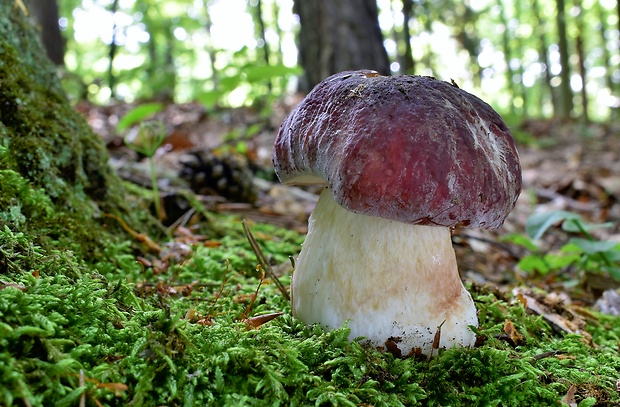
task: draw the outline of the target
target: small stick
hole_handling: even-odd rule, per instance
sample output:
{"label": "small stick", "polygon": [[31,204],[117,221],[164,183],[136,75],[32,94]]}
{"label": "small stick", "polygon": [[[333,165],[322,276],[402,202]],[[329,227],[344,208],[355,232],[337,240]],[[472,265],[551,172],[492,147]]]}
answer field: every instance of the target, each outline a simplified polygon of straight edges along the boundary
{"label": "small stick", "polygon": [[[83,369],[80,369],[79,378],[79,386],[81,387],[85,386],[85,378]],[[83,391],[80,397],[79,403],[79,407],[85,407],[86,399],[86,391]]]}
{"label": "small stick", "polygon": [[274,282],[287,301],[290,301],[290,297],[285,287],[279,280],[274,271],[252,234],[244,218],[242,221],[244,232],[262,268],[265,272]]}
{"label": "small stick", "polygon": [[150,250],[155,253],[160,253],[162,249],[159,245],[152,240],[148,235],[141,233],[137,232],[127,225],[127,223],[119,217],[113,214],[105,213],[102,215],[114,219],[119,223],[122,228],[137,240],[142,243],[145,243]]}
{"label": "small stick", "polygon": [[[263,282],[265,277],[265,273],[261,270],[261,277],[256,289],[254,293],[251,298],[251,301],[242,315],[242,319],[245,320],[247,319],[251,311],[251,309],[258,295],[258,293]],[[260,265],[256,269],[262,268]]]}

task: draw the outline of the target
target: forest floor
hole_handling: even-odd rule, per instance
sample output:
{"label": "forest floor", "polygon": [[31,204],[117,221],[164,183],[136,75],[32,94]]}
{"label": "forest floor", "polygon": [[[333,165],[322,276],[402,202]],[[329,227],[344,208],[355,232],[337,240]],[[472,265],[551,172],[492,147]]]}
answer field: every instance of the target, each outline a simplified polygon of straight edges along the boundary
{"label": "forest floor", "polygon": [[[495,339],[506,344],[491,343],[488,349],[470,354],[449,353],[438,364],[416,369],[426,393],[421,391],[415,378],[403,375],[408,390],[386,390],[385,383],[400,379],[395,375],[399,368],[393,364],[359,377],[348,361],[342,366],[359,381],[349,384],[351,393],[333,393],[359,396],[359,400],[374,400],[370,395],[363,396],[362,388],[374,380],[391,396],[411,400],[429,397],[426,405],[441,405],[476,400],[499,401],[504,405],[519,405],[524,400],[560,400],[547,392],[550,388],[564,396],[561,401],[570,406],[617,405],[610,401],[620,399],[613,384],[620,390],[620,371],[605,361],[616,360],[620,347],[618,319],[603,320],[601,315],[620,316],[620,297],[616,290],[620,285],[620,164],[620,126],[531,119],[512,128],[521,158],[524,188],[515,208],[500,230],[455,229],[453,240],[461,273],[481,309],[482,341],[492,333]],[[168,136],[155,158],[160,190],[163,195],[178,196],[178,192],[191,186],[179,175],[186,167],[182,163],[196,158],[191,153],[210,151],[200,168],[221,165],[230,154],[239,158],[253,175],[253,187],[256,197],[245,203],[201,190],[200,201],[213,213],[231,214],[257,224],[269,224],[292,232],[292,245],[283,250],[295,253],[307,229],[307,219],[315,204],[320,187],[299,188],[282,186],[274,176],[271,164],[271,150],[279,124],[298,99],[292,99],[273,108],[268,117],[262,117],[245,108],[207,112],[197,104],[170,105],[152,118],[164,123]],[[116,131],[117,121],[135,106],[119,105],[100,107],[84,103],[76,106],[108,146],[112,165],[123,178],[147,188],[151,185],[148,164],[123,143],[123,135]],[[182,286],[172,283],[180,276],[171,274],[168,287],[162,290],[162,275],[157,270],[156,259],[142,258],[143,265],[154,268],[153,282],[143,281],[135,287],[143,295],[156,291],[172,296],[197,287],[193,283]],[[318,364],[318,371],[329,380],[321,392],[311,390],[301,397],[319,401],[337,381],[341,362],[360,355],[351,353]],[[214,247],[226,244],[192,234],[188,222],[182,240]],[[446,393],[425,380],[444,380],[446,375],[453,375],[454,387]],[[268,243],[272,238],[270,230],[259,229],[257,239],[265,244],[265,255],[270,256]],[[292,269],[285,256],[280,256],[276,267],[280,276]],[[461,362],[465,373],[487,381],[483,391],[476,379],[464,379],[459,372]],[[338,342],[315,332],[301,335],[314,340]],[[300,332],[293,322],[286,320],[280,329]],[[198,325],[210,325],[212,305],[207,316],[194,322]],[[246,304],[251,294],[238,294],[232,301]],[[495,366],[499,357],[504,358],[499,371],[487,372],[486,367]],[[513,299],[521,303],[530,317],[520,314]],[[522,386],[522,395],[512,393],[512,382]],[[439,373],[440,366],[452,366],[453,373]],[[274,344],[260,343],[255,346],[268,348]],[[455,391],[465,393],[451,400]],[[264,386],[260,381],[256,388],[257,393]],[[465,387],[456,390],[461,379]],[[274,305],[263,298],[263,305]],[[550,328],[541,328],[540,321]]]}
{"label": "forest floor", "polygon": [[[526,226],[534,213],[569,212],[578,216],[587,225],[606,224],[590,231],[592,240],[620,242],[620,124],[586,124],[539,119],[529,119],[511,129],[517,142],[523,172],[523,191],[513,211],[500,230],[460,229],[455,231],[455,248],[463,277],[477,283],[492,283],[502,287],[524,282],[550,291],[569,289],[573,291],[569,297],[592,306],[604,290],[620,287],[620,282],[607,275],[573,267],[531,267],[521,270],[517,263],[526,256],[558,253],[576,234],[552,227],[542,239],[530,240],[537,248],[511,236],[526,233]],[[236,202],[216,194],[201,197],[209,209],[305,233],[308,217],[316,202],[321,187],[283,187],[274,176],[271,161],[271,152],[279,124],[299,98],[290,98],[274,108],[268,118],[262,118],[250,109],[240,108],[208,113],[198,104],[169,105],[150,119],[163,121],[169,136],[156,157],[159,185],[164,194],[189,186],[178,176],[183,167],[181,163],[194,151],[214,151],[216,156],[232,152],[243,157],[255,175],[258,171],[262,176],[254,178],[258,193],[255,202]],[[117,121],[135,106],[123,104],[102,107],[85,103],[77,106],[92,127],[108,146],[114,168],[127,180],[149,188],[150,178],[146,162],[123,144],[123,135],[116,130]],[[562,219],[561,215],[552,225],[559,226]]]}

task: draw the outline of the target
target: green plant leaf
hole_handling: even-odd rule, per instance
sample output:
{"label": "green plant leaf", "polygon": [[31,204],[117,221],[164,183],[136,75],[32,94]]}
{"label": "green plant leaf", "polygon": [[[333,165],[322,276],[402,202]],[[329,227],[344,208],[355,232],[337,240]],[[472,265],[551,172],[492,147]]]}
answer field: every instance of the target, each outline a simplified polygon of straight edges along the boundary
{"label": "green plant leaf", "polygon": [[120,119],[117,125],[117,130],[121,132],[136,123],[144,120],[156,113],[161,111],[164,107],[162,103],[148,103],[137,106],[125,114],[122,119]]}
{"label": "green plant leaf", "polygon": [[568,219],[562,223],[562,229],[567,232],[580,233],[580,232],[603,228],[608,228],[613,226],[613,222],[609,222],[596,224],[592,224],[586,223],[580,218],[578,219]]}
{"label": "green plant leaf", "polygon": [[146,121],[141,123],[137,132],[135,129],[128,134],[124,139],[125,144],[132,149],[149,157],[153,157],[158,149],[164,142],[167,135],[165,127],[161,121]]}
{"label": "green plant leaf", "polygon": [[544,256],[545,262],[548,267],[550,271],[553,270],[559,270],[563,269],[580,260],[582,256],[579,254],[574,253],[572,254],[555,254],[551,253]]}
{"label": "green plant leaf", "polygon": [[217,90],[211,90],[199,94],[197,97],[198,100],[205,108],[210,109],[216,106],[217,104],[223,96],[224,92]]}
{"label": "green plant leaf", "polygon": [[504,235],[499,237],[499,241],[512,243],[519,246],[523,247],[528,250],[533,252],[539,249],[529,237],[522,234],[513,233],[513,234]]}
{"label": "green plant leaf", "polygon": [[546,212],[536,213],[530,216],[527,221],[525,226],[526,232],[532,239],[536,240],[540,239],[547,229],[559,222],[569,220],[576,220],[580,221],[581,219],[580,215],[566,211],[552,211]]}
{"label": "green plant leaf", "polygon": [[592,254],[606,252],[610,251],[615,248],[620,248],[620,244],[616,242],[610,241],[594,241],[586,239],[580,238],[572,238],[568,241],[582,249],[584,253],[588,254]]}
{"label": "green plant leaf", "polygon": [[239,86],[242,81],[242,77],[240,73],[236,73],[229,76],[224,76],[220,78],[219,83],[219,90],[225,92],[230,92],[234,90]]}
{"label": "green plant leaf", "polygon": [[602,270],[606,272],[615,280],[620,282],[620,267],[610,266],[604,266],[606,267],[602,267]]}
{"label": "green plant leaf", "polygon": [[614,248],[613,248],[605,253],[606,258],[611,262],[615,262],[620,263],[620,244],[618,244],[618,246]]}
{"label": "green plant leaf", "polygon": [[529,273],[533,273],[537,272],[543,275],[547,274],[550,270],[544,259],[538,255],[530,255],[522,258],[518,263],[518,267],[525,272]]}

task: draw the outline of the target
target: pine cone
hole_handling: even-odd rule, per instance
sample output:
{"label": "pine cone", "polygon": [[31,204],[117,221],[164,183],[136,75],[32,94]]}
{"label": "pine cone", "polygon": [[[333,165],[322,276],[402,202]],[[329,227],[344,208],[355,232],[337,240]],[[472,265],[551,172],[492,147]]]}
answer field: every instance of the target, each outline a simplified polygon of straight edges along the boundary
{"label": "pine cone", "polygon": [[250,168],[248,160],[245,156],[228,152],[202,151],[194,151],[179,159],[183,167],[180,172],[180,177],[188,182],[194,192],[201,195],[219,195],[232,202],[241,202],[254,203],[257,198],[257,191],[253,181],[254,175]]}

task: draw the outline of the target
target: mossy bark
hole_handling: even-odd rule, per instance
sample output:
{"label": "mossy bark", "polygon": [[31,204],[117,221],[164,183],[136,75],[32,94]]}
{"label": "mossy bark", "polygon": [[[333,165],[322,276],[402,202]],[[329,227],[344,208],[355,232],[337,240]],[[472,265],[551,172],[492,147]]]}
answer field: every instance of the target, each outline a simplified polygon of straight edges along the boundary
{"label": "mossy bark", "polygon": [[108,156],[102,141],[92,131],[82,116],[73,109],[63,91],[54,66],[48,59],[38,37],[37,32],[30,20],[14,2],[9,0],[0,2],[0,186],[0,227],[6,227],[37,237],[37,245],[57,248],[70,247],[80,257],[88,258],[96,255],[103,239],[109,239],[110,231],[120,233],[120,228],[114,222],[107,226],[101,213],[112,212],[137,228],[140,213],[144,221],[149,219],[146,211],[137,211],[128,207],[132,203],[118,178],[108,165]]}

